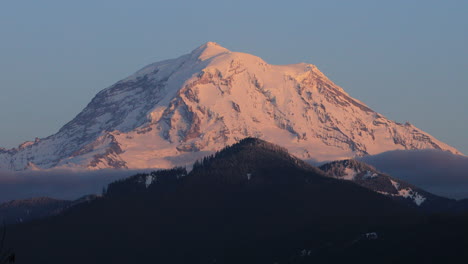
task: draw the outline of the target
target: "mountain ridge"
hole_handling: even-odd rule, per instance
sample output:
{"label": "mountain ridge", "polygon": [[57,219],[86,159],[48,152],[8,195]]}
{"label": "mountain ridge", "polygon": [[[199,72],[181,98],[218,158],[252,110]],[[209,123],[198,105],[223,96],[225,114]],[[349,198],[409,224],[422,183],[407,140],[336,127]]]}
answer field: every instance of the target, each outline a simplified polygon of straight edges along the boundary
{"label": "mountain ridge", "polygon": [[432,212],[463,211],[466,207],[463,202],[456,201],[456,200],[434,194],[420,187],[408,183],[403,180],[378,171],[375,167],[361,161],[351,159],[329,162],[318,167],[327,174],[327,176],[338,179],[353,182],[365,188],[369,189],[403,203],[409,206],[421,209],[425,211]]}

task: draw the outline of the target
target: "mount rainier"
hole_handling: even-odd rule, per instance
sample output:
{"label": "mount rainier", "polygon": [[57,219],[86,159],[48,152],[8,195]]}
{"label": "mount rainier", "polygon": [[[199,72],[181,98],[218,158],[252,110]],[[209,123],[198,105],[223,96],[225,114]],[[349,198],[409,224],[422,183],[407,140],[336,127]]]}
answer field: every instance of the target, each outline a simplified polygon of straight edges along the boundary
{"label": "mount rainier", "polygon": [[258,57],[244,53],[232,52],[213,42],[209,42],[176,59],[167,60],[148,65],[134,74],[99,92],[81,113],[51,136],[22,144],[14,149],[0,149],[0,169],[16,170],[60,168],[95,169],[108,168],[166,168],[188,164],[199,158],[212,153],[245,137],[257,137],[283,146],[300,159],[322,161],[369,155],[399,149],[441,149],[456,154],[460,152],[408,123],[402,124],[389,120],[352,97],[331,81],[313,65],[304,63],[285,65],[270,65]]}

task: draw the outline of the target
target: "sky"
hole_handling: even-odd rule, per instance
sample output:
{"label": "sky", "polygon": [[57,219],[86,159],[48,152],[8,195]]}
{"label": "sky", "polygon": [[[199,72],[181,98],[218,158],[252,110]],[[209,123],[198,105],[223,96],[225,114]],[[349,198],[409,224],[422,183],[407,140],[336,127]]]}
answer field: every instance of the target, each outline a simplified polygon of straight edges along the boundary
{"label": "sky", "polygon": [[176,57],[189,52],[207,41],[214,41],[231,50],[255,54],[271,64],[289,64],[303,62],[314,64],[333,81],[354,97],[364,102],[374,110],[398,122],[409,122],[447,143],[468,154],[468,11],[468,1],[416,1],[332,1],[252,1],[157,1],[85,0],[79,1],[21,0],[23,1],[0,1],[0,146],[10,148],[37,137],[49,136],[74,117],[86,106],[97,92],[128,76],[149,63]]}

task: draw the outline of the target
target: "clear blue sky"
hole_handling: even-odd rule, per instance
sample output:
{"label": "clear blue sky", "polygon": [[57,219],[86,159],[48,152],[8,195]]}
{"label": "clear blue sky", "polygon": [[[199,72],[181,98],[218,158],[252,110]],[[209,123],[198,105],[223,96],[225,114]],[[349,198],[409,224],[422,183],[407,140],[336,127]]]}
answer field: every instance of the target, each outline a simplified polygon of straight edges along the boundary
{"label": "clear blue sky", "polygon": [[261,57],[271,64],[284,64],[306,62],[314,64],[336,83],[341,86],[352,96],[362,101],[375,110],[398,122],[408,121],[468,155],[468,1],[397,0],[391,1],[241,1],[118,1],[48,1],[0,1],[0,146],[13,147],[24,141],[52,134],[81,111],[96,93],[150,63],[184,54],[207,41],[214,41],[231,50],[251,53]]}

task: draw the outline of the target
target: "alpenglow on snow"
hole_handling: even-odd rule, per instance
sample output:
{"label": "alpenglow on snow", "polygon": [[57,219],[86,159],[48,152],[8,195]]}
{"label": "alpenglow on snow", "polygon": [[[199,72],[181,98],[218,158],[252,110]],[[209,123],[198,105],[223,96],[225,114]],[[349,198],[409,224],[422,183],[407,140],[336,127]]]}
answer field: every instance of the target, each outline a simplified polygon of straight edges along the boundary
{"label": "alpenglow on snow", "polygon": [[33,142],[26,142],[13,149],[0,149],[0,169],[14,170],[60,168],[98,169],[103,168],[164,168],[189,164],[201,157],[212,153],[245,137],[257,137],[283,146],[299,158],[321,161],[373,154],[400,149],[443,149],[456,154],[460,152],[408,123],[402,124],[389,120],[352,97],[331,81],[313,65],[305,63],[286,65],[270,65],[258,57],[249,54],[231,51],[213,42],[209,42],[182,56],[148,65],[134,74],[99,92],[82,112],[53,135]]}

